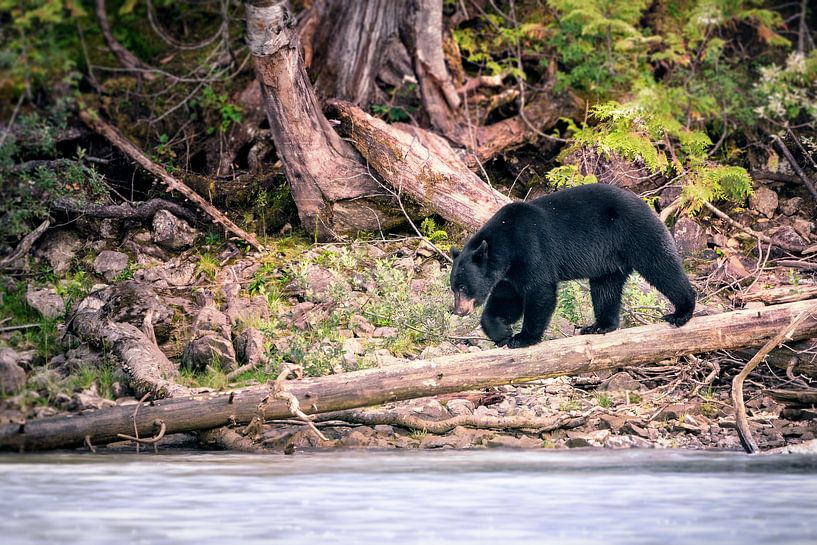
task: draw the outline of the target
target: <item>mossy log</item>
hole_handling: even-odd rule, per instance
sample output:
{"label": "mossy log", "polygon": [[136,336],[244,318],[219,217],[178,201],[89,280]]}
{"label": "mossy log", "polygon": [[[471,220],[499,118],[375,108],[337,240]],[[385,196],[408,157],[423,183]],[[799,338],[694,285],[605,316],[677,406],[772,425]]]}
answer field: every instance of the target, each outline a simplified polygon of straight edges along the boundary
{"label": "mossy log", "polygon": [[[370,406],[388,402],[533,380],[630,366],[688,354],[760,345],[777,334],[803,312],[808,313],[791,334],[794,340],[817,336],[817,301],[805,301],[694,318],[682,328],[659,324],[620,330],[603,335],[580,336],[545,342],[528,348],[512,350],[505,348],[418,361],[402,362],[387,367],[318,378],[309,378],[286,383],[287,391],[297,397],[304,413],[319,413]],[[79,446],[88,440],[97,445],[116,440],[118,433],[131,434],[136,426],[141,437],[149,437],[163,423],[167,433],[207,429],[233,424],[244,424],[258,416],[264,419],[279,419],[291,416],[287,402],[273,397],[271,388],[267,385],[234,391],[155,401],[141,407],[135,414],[132,406],[114,407],[89,413],[32,420],[23,424],[0,425],[0,449],[37,450]]]}

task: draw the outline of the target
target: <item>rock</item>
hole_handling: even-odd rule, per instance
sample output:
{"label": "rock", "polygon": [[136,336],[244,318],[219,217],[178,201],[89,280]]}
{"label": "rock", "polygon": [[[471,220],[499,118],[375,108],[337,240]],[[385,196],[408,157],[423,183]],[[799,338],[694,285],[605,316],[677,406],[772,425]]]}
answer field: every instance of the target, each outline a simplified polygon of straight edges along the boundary
{"label": "rock", "polygon": [[94,271],[98,274],[104,277],[107,282],[111,282],[120,274],[127,269],[129,263],[129,259],[128,255],[120,252],[106,250],[99,253],[94,262]]}
{"label": "rock", "polygon": [[153,232],[153,241],[158,245],[169,250],[181,250],[192,246],[198,235],[198,231],[191,227],[185,220],[178,218],[171,213],[165,210],[160,210],[154,215],[152,224]]}
{"label": "rock", "polygon": [[104,309],[106,318],[116,322],[130,323],[141,330],[148,314],[158,343],[166,342],[170,337],[174,328],[173,320],[174,312],[164,304],[169,299],[165,297],[160,297],[150,285],[133,280],[129,280],[115,285],[112,289],[112,295],[105,305]]}
{"label": "rock", "polygon": [[806,243],[793,227],[789,226],[782,226],[772,231],[770,231],[772,240],[775,242],[797,247],[806,248]]}
{"label": "rock", "polygon": [[682,191],[682,187],[675,185],[671,185],[666,187],[660,192],[659,201],[660,208],[663,209],[671,204],[678,199],[681,195]]}
{"label": "rock", "polygon": [[19,365],[24,358],[24,355],[10,348],[0,348],[0,392],[7,394],[12,394],[21,390],[26,382],[26,371]]}
{"label": "rock", "polygon": [[474,414],[474,406],[473,402],[467,399],[451,399],[446,405],[447,409],[452,416],[461,416]]}
{"label": "rock", "polygon": [[792,226],[796,233],[802,237],[807,240],[811,239],[814,227],[814,223],[806,219],[800,218],[794,218],[792,221]]}
{"label": "rock", "polygon": [[68,402],[64,405],[67,410],[72,411],[82,411],[92,409],[101,409],[116,406],[115,402],[111,400],[103,398],[98,394],[95,386],[90,389],[73,394]]}
{"label": "rock", "polygon": [[335,275],[329,270],[317,265],[311,265],[308,270],[306,276],[306,297],[311,300],[321,302],[325,302],[330,300],[329,292],[329,288],[336,279]]}
{"label": "rock", "polygon": [[785,200],[780,206],[780,210],[784,215],[791,216],[797,213],[803,209],[804,203],[804,199],[800,197],[795,197]]}
{"label": "rock", "polygon": [[584,448],[593,446],[589,442],[586,438],[580,437],[572,437],[565,440],[565,446],[568,448]]}
{"label": "rock", "polygon": [[349,320],[349,327],[357,337],[368,337],[372,335],[375,330],[375,328],[366,318],[358,314],[354,314]]}
{"label": "rock", "polygon": [[237,359],[244,363],[256,363],[262,360],[265,354],[265,340],[262,332],[254,328],[248,328],[241,333],[234,341],[234,346]]}
{"label": "rock", "polygon": [[365,348],[363,344],[360,339],[353,337],[344,339],[342,346],[343,354],[358,355],[363,355],[365,352]]}
{"label": "rock", "polygon": [[269,306],[267,299],[260,295],[247,298],[241,297],[230,302],[226,307],[224,312],[231,324],[235,325],[247,322],[251,322],[260,320],[263,321],[268,320],[270,315]]}
{"label": "rock", "polygon": [[65,303],[55,290],[50,288],[46,289],[35,289],[29,286],[26,293],[26,300],[27,304],[39,312],[44,318],[51,319],[63,318],[65,312]]}
{"label": "rock", "polygon": [[411,411],[414,415],[425,419],[435,420],[443,420],[451,417],[450,413],[437,399],[427,399],[425,400],[419,400],[410,402]]}
{"label": "rock", "polygon": [[372,338],[389,338],[396,337],[398,334],[397,329],[392,327],[376,327],[372,333]]}
{"label": "rock", "polygon": [[36,252],[36,255],[45,259],[49,262],[55,275],[61,276],[70,269],[71,262],[76,256],[82,246],[82,242],[77,235],[70,231],[57,231],[46,234],[43,241]]}
{"label": "rock", "polygon": [[638,381],[634,379],[625,371],[617,372],[601,384],[599,389],[613,392],[628,391],[639,391],[644,389],[643,385]]}
{"label": "rock", "polygon": [[772,218],[773,217],[778,206],[779,200],[776,192],[766,187],[760,187],[749,197],[749,206],[768,218]]}
{"label": "rock", "polygon": [[498,435],[489,439],[485,443],[487,447],[496,448],[541,448],[543,444],[542,440],[524,436],[517,437],[505,435]]}
{"label": "rock", "polygon": [[682,217],[676,223],[674,229],[674,239],[679,253],[684,257],[697,255],[707,247],[708,237],[703,227],[688,217]]}
{"label": "rock", "polygon": [[208,305],[201,308],[193,326],[193,332],[191,340],[185,348],[182,357],[182,363],[197,371],[204,370],[209,365],[225,371],[234,369],[236,365],[236,356],[231,337],[231,329],[227,317],[213,306]]}
{"label": "rock", "polygon": [[344,446],[351,447],[364,448],[369,446],[376,433],[372,428],[365,426],[359,426],[343,437],[342,437],[341,442]]}
{"label": "rock", "polygon": [[610,435],[604,442],[604,447],[613,449],[630,448],[652,448],[652,443],[644,438],[632,435]]}
{"label": "rock", "polygon": [[225,338],[209,333],[191,340],[185,348],[182,357],[182,364],[196,371],[203,371],[209,366],[225,371],[230,371],[236,367],[236,357],[234,348],[232,342]]}
{"label": "rock", "polygon": [[608,429],[614,432],[618,432],[627,421],[627,419],[623,417],[615,415],[600,415],[599,424],[599,429]]}

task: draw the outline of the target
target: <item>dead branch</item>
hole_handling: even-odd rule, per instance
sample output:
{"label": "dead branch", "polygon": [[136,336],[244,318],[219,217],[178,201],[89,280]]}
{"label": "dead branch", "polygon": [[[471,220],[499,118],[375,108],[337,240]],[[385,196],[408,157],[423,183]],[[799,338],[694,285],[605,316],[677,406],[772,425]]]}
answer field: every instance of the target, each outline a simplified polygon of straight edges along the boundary
{"label": "dead branch", "polygon": [[254,443],[251,439],[240,434],[226,426],[217,428],[203,431],[199,433],[199,440],[203,443],[217,446],[223,449],[249,453],[265,453],[270,451]]}
{"label": "dead branch", "polygon": [[160,210],[166,210],[191,222],[196,222],[198,219],[197,215],[187,208],[176,203],[163,199],[157,198],[142,202],[128,203],[124,202],[118,205],[106,205],[73,199],[68,196],[62,196],[49,205],[54,209],[65,212],[100,218],[123,220],[138,220],[142,221],[149,220]]}
{"label": "dead branch", "polygon": [[120,132],[117,128],[104,121],[97,115],[93,114],[87,110],[80,110],[79,115],[80,119],[93,130],[106,138],[116,147],[126,155],[160,180],[167,186],[167,191],[178,191],[195,204],[211,217],[213,221],[221,225],[227,230],[237,235],[257,250],[264,250],[263,245],[256,239],[255,235],[248,233],[236,225],[222,213],[211,205],[204,199],[183,183],[172,176],[161,166],[152,161]]}
{"label": "dead branch", "polygon": [[704,206],[718,217],[726,221],[731,225],[765,243],[775,246],[792,253],[799,254],[803,252],[804,248],[773,240],[766,235],[741,224],[707,201],[704,201]]}
{"label": "dead branch", "polygon": [[751,454],[759,452],[759,448],[754,440],[749,425],[743,395],[743,384],[746,378],[763,360],[765,356],[775,348],[782,344],[785,340],[790,339],[793,333],[802,322],[811,318],[814,309],[805,309],[789,324],[758,351],[749,361],[741,372],[734,377],[732,384],[732,397],[735,413],[736,428],[741,442],[746,452]]}
{"label": "dead branch", "polygon": [[29,252],[34,243],[43,235],[50,225],[50,220],[46,219],[35,229],[24,237],[17,247],[12,253],[0,260],[0,269],[4,268],[8,268],[17,260],[24,255]]}
{"label": "dead branch", "polygon": [[140,76],[150,81],[156,77],[153,72],[153,68],[143,62],[116,40],[112,33],[108,19],[105,0],[95,0],[95,11],[103,37],[108,47],[117,58],[120,64],[125,68],[133,70]]}
{"label": "dead branch", "polygon": [[[817,336],[817,301],[804,301],[770,307],[697,317],[681,328],[658,324],[615,331],[604,335],[590,335],[554,340],[523,349],[510,350],[505,348],[442,357],[429,360],[401,361],[386,367],[317,378],[306,378],[286,384],[287,390],[303,404],[303,412],[311,414],[358,408],[389,402],[530,381],[549,377],[587,373],[607,369],[633,366],[683,355],[761,345],[785,326],[793,340]],[[257,417],[259,405],[270,397],[269,385],[264,385],[225,393],[202,393],[190,398],[158,400],[142,408],[134,423],[141,435],[152,435],[154,421],[161,418],[167,425],[167,434],[246,423]],[[116,433],[130,433],[130,407],[112,407],[89,413],[32,420],[25,423],[0,425],[0,449],[39,450],[82,445],[87,435],[98,445],[116,439]],[[290,406],[284,399],[269,400],[264,412],[265,419],[291,418]]]}
{"label": "dead branch", "polygon": [[788,148],[779,136],[773,135],[772,139],[778,148],[792,167],[792,168],[811,194],[817,201],[817,189],[813,183],[802,169],[793,156]]}

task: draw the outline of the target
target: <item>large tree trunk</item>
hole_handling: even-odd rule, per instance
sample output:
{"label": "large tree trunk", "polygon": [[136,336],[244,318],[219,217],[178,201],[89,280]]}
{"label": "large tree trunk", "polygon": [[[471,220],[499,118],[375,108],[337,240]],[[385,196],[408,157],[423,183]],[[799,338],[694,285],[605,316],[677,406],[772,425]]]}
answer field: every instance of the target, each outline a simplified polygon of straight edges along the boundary
{"label": "large tree trunk", "polygon": [[285,2],[272,2],[268,0],[254,0],[246,3],[247,36],[277,152],[283,163],[303,229],[321,239],[330,239],[365,229],[370,230],[393,224],[396,217],[383,190],[369,174],[355,150],[335,133],[324,116],[305,72],[297,35],[294,31]]}
{"label": "large tree trunk", "polygon": [[[792,334],[793,341],[817,335],[817,301],[813,300],[695,318],[680,329],[662,324],[620,330],[603,335],[580,336],[546,342],[524,349],[499,349],[396,364],[385,368],[367,370],[320,378],[305,379],[286,383],[286,389],[298,399],[304,413],[320,413],[374,405],[387,402],[528,381],[562,375],[571,375],[639,364],[682,355],[761,345],[788,326],[802,313],[809,313]],[[286,401],[274,398],[269,385],[228,393],[213,393],[190,399],[160,400],[140,408],[135,415],[132,407],[117,407],[72,416],[47,418],[20,424],[0,425],[0,449],[37,450],[81,445],[88,438],[96,445],[115,440],[118,433],[132,433],[135,425],[142,437],[153,435],[158,425],[164,424],[167,434],[248,422],[257,416],[268,419],[288,418],[291,413]]]}

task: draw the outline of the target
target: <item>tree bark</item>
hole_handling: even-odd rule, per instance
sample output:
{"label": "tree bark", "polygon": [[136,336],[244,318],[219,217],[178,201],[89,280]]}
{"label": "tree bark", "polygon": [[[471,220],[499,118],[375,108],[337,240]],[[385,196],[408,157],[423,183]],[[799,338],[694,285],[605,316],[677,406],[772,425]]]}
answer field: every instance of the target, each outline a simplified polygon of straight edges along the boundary
{"label": "tree bark", "polygon": [[[620,330],[603,335],[580,336],[546,342],[524,349],[499,349],[396,364],[385,368],[360,371],[338,375],[287,382],[286,389],[298,399],[304,413],[320,413],[376,405],[382,403],[565,375],[571,375],[634,365],[688,354],[732,349],[763,344],[805,311],[805,317],[790,334],[793,340],[817,336],[817,301],[806,301],[695,318],[681,328],[660,324]],[[264,386],[227,393],[202,394],[196,398],[160,400],[142,407],[134,417],[132,407],[116,407],[78,415],[47,418],[20,424],[0,425],[0,449],[38,450],[81,445],[88,436],[94,444],[102,444],[116,439],[118,433],[132,433],[135,424],[141,437],[153,435],[157,420],[165,424],[167,433],[213,428],[233,423],[247,423],[259,414],[259,407],[263,407],[262,419],[288,418],[292,415],[286,401],[274,398],[272,388]]]}
{"label": "tree bark", "polygon": [[464,165],[446,142],[438,136],[418,128],[412,128],[414,134],[369,115],[353,105],[345,102],[335,100],[328,103],[340,117],[343,132],[350,138],[358,150],[396,194],[407,196],[419,204],[429,208],[447,220],[474,230],[482,226],[501,206],[510,202],[508,197],[491,188]]}
{"label": "tree bark", "polygon": [[284,2],[273,2],[269,0],[253,0],[246,3],[248,41],[277,152],[283,163],[303,229],[321,240],[333,239],[365,229],[371,230],[394,225],[398,218],[385,192],[370,175],[353,148],[336,134],[323,114],[305,71],[298,40]]}

